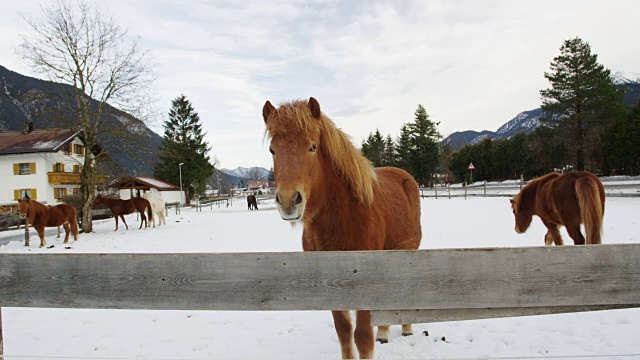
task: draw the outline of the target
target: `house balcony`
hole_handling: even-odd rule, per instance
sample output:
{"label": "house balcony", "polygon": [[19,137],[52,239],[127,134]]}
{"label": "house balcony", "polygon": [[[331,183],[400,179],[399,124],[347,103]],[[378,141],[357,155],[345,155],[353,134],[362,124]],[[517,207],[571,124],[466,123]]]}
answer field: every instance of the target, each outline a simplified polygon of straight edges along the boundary
{"label": "house balcony", "polygon": [[[80,181],[81,173],[63,172],[48,172],[48,178],[49,184],[54,185],[79,185]],[[107,179],[107,176],[103,175],[96,175],[96,185],[103,185]]]}

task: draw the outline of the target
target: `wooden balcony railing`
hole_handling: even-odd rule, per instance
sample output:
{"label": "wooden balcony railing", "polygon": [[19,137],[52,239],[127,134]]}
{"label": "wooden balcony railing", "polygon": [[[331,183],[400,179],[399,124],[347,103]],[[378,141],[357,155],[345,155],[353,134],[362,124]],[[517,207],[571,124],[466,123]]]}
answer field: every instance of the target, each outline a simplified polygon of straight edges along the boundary
{"label": "wooden balcony railing", "polygon": [[[49,172],[48,175],[49,184],[54,185],[76,185],[80,184],[80,173],[64,172]],[[96,184],[100,185],[104,184],[108,176],[102,175],[96,175]]]}

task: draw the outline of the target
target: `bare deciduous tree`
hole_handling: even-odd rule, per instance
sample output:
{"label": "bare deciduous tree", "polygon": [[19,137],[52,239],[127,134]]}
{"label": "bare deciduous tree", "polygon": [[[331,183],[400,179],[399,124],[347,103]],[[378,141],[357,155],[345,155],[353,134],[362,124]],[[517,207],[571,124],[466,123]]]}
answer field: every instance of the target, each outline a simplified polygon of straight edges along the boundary
{"label": "bare deciduous tree", "polygon": [[[69,85],[61,87],[75,102],[72,111],[76,116],[68,123],[82,130],[85,144],[84,164],[81,174],[81,190],[83,202],[82,230],[88,232],[92,230],[90,203],[94,195],[96,180],[96,165],[91,153],[102,152],[98,140],[102,132],[118,130],[106,127],[102,124],[105,108],[110,105],[138,117],[149,103],[148,90],[155,77],[148,52],[140,47],[138,39],[129,39],[126,30],[117,25],[112,17],[82,1],[72,3],[65,0],[58,0],[51,3],[42,3],[39,17],[23,16],[25,32],[22,36],[22,42],[17,52],[35,70],[52,81]],[[123,128],[135,133],[137,124],[132,118],[120,119]]]}

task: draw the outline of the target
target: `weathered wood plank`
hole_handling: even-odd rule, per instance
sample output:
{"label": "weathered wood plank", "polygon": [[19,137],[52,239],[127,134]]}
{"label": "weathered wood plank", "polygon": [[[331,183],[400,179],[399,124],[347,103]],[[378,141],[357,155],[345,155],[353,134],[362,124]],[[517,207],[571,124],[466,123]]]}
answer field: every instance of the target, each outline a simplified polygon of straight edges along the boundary
{"label": "weathered wood plank", "polygon": [[3,336],[2,319],[2,309],[0,306],[0,360],[3,360],[4,358]]}
{"label": "weathered wood plank", "polygon": [[427,323],[457,321],[513,317],[581,312],[634,308],[640,307],[640,304],[628,304],[624,305],[606,305],[584,306],[564,306],[542,307],[512,307],[508,308],[464,309],[424,310],[383,310],[371,311],[371,319],[370,321],[372,325],[390,325]]}
{"label": "weathered wood plank", "polygon": [[640,244],[584,246],[368,252],[248,253],[232,254],[0,254],[0,306],[70,308],[170,309],[175,310],[297,310],[356,309],[383,310],[410,309],[471,309],[525,307],[623,305],[640,304]]}

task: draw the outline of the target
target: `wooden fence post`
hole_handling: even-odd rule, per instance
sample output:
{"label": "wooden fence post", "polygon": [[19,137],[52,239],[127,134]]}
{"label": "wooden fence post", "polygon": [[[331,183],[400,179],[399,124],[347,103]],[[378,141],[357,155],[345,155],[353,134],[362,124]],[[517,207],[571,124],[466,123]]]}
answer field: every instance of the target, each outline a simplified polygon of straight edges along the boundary
{"label": "wooden fence post", "polygon": [[466,201],[467,198],[467,183],[465,180],[464,187],[464,197]]}
{"label": "wooden fence post", "polygon": [[484,180],[484,197],[488,196],[487,195],[487,182],[488,181]]}
{"label": "wooden fence post", "polygon": [[435,199],[439,198],[438,197],[437,188],[437,184],[434,183],[435,195]]}
{"label": "wooden fence post", "polygon": [[450,184],[447,184],[448,196],[449,199],[451,199],[450,186]]}
{"label": "wooden fence post", "polygon": [[522,189],[523,185],[523,180],[524,182],[523,178],[523,174],[521,174],[520,181],[520,189]]}
{"label": "wooden fence post", "polygon": [[29,230],[29,226],[27,218],[25,216],[25,246],[29,246],[30,245],[29,238],[30,237]]}

